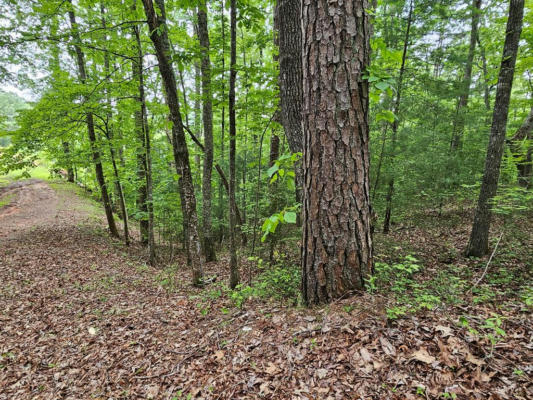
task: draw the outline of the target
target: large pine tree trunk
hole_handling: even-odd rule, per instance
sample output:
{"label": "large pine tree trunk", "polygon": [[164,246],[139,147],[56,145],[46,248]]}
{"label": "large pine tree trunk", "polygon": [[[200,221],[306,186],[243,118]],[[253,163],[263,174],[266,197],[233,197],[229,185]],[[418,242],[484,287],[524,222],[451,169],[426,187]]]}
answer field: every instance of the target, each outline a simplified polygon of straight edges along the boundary
{"label": "large pine tree trunk", "polygon": [[451,143],[451,149],[456,150],[461,148],[464,134],[465,119],[470,91],[470,87],[472,79],[472,69],[478,33],[478,27],[481,10],[481,0],[472,0],[471,10],[472,16],[469,50],[463,79],[461,83],[460,95],[458,101],[456,109],[456,113],[453,125],[453,129]]}
{"label": "large pine tree trunk", "polygon": [[369,64],[370,45],[370,27],[366,11],[369,7],[367,0],[345,0],[329,2],[304,2],[302,9],[303,35],[303,96],[304,100],[303,117],[304,158],[302,279],[302,294],[306,304],[325,303],[342,296],[353,290],[362,289],[372,270],[373,259],[370,227],[369,176],[368,83],[362,77]]}
{"label": "large pine tree trunk", "polygon": [[[95,174],[101,192],[102,200],[111,236],[119,237],[118,232],[113,215],[111,203],[104,175],[100,152],[98,149],[93,114],[90,112],[86,112],[86,121],[89,139],[91,147],[93,162],[95,166]],[[70,3],[71,10],[68,13],[73,38],[79,77],[81,83],[85,85],[87,80],[85,60],[85,56],[81,48],[81,39],[79,33],[74,11]]]}
{"label": "large pine tree trunk", "polygon": [[164,0],[156,0],[160,14],[156,13],[152,0],[142,0],[150,32],[150,36],[155,48],[162,80],[165,91],[167,104],[169,108],[172,125],[172,141],[173,153],[183,194],[185,213],[184,217],[188,220],[187,233],[187,241],[191,252],[193,279],[193,285],[202,285],[204,260],[202,252],[198,229],[198,224],[196,208],[196,201],[189,160],[189,156],[178,99],[176,78],[170,59],[170,47],[166,23]]}
{"label": "large pine tree trunk", "polygon": [[204,136],[204,149],[203,180],[202,184],[203,202],[203,218],[204,250],[206,261],[215,261],[216,259],[212,229],[212,185],[213,153],[214,149],[213,136],[213,122],[212,99],[211,77],[210,44],[208,28],[207,9],[207,4],[206,0],[202,0],[198,8],[198,35],[201,48],[202,102],[203,107],[202,112]]}
{"label": "large pine tree trunk", "polygon": [[[301,0],[277,0],[275,18],[279,33],[279,80],[281,119],[281,123],[284,129],[291,152],[303,152],[302,113],[302,55],[301,4]],[[302,202],[302,189],[303,179],[301,162],[295,165],[296,201]]]}
{"label": "large pine tree trunk", "polygon": [[237,72],[236,61],[236,0],[230,0],[230,33],[231,37],[230,56],[229,102],[229,134],[230,138],[229,161],[230,174],[229,191],[230,239],[230,278],[229,285],[232,289],[236,287],[240,280],[239,268],[238,263],[236,247],[236,213],[235,206],[236,172],[235,158],[236,156],[236,120],[235,99],[236,101],[235,89]]}
{"label": "large pine tree trunk", "polygon": [[511,0],[502,60],[499,74],[490,136],[485,164],[485,168],[472,230],[469,242],[466,251],[466,256],[482,256],[488,252],[488,241],[491,218],[491,201],[496,195],[506,133],[506,126],[515,66],[523,20],[524,0]]}

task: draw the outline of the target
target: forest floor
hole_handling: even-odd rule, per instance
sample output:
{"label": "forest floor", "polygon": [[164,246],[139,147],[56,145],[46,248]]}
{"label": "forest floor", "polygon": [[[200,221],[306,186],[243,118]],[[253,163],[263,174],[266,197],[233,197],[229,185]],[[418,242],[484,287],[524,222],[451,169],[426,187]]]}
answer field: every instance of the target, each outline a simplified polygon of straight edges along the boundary
{"label": "forest floor", "polygon": [[[438,220],[432,215],[415,227],[403,227],[386,238],[377,234],[376,255],[381,276],[371,287],[374,291],[338,301],[326,307],[307,309],[257,297],[235,303],[235,297],[225,290],[227,259],[207,265],[208,274],[219,276],[218,281],[201,290],[190,287],[190,274],[181,257],[175,270],[145,266],[143,249],[136,244],[128,248],[105,233],[105,223],[99,206],[73,185],[32,180],[0,188],[0,248],[0,400],[29,399],[256,399],[533,399],[533,340],[531,272],[533,253],[533,225],[530,220],[516,220],[513,229],[496,222],[493,236],[499,236],[499,228],[506,232],[489,267],[485,270],[488,259],[470,260],[459,255],[467,237],[469,217],[452,213]],[[384,280],[388,290],[380,289],[379,279]]]}

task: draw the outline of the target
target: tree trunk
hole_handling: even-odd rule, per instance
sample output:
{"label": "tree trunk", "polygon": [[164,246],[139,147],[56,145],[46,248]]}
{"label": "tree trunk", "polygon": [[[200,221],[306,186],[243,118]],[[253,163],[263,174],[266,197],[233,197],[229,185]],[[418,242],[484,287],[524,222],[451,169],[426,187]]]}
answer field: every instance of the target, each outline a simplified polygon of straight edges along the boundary
{"label": "tree trunk", "polygon": [[496,195],[505,138],[509,104],[514,75],[514,71],[522,26],[524,6],[524,0],[511,0],[506,31],[506,35],[498,81],[491,130],[486,159],[484,173],[470,239],[466,251],[466,255],[480,257],[488,252],[488,240],[491,218],[491,201]]}
{"label": "tree trunk", "polygon": [[[221,22],[222,55],[221,60],[221,99],[225,99],[225,52],[226,44],[225,27],[224,4],[225,0],[221,0],[220,18]],[[224,193],[222,189],[224,183],[221,175],[218,194],[218,205],[219,233],[220,242],[224,235],[224,229],[222,221],[225,219],[225,212],[226,208],[224,204]],[[225,155],[225,106],[222,102],[221,116],[220,153],[221,164],[224,165]],[[227,190],[229,194],[229,185]]]}
{"label": "tree trunk", "polygon": [[472,69],[478,33],[478,27],[481,10],[481,0],[472,0],[472,18],[469,50],[463,79],[461,83],[460,96],[457,104],[456,113],[453,125],[451,148],[454,151],[462,147],[462,142],[464,134],[465,119],[472,78]]}
{"label": "tree trunk", "polygon": [[[138,84],[137,109],[135,112],[135,128],[139,144],[138,153],[137,151],[140,184],[138,196],[141,212],[146,213],[146,217],[142,217],[140,222],[141,234],[141,239],[148,247],[149,265],[154,265],[156,260],[154,230],[153,199],[151,161],[151,143],[147,116],[147,112],[144,87],[143,56],[142,46],[140,38],[140,29],[138,25],[134,25],[133,30],[137,52],[137,56],[133,61],[133,69],[134,77]],[[136,0],[134,0],[133,6],[135,9]]]}
{"label": "tree trunk", "polygon": [[[272,131],[270,145],[269,163],[269,167],[272,167],[275,163],[275,161],[279,159],[280,155],[280,139],[278,135],[276,135],[274,131]],[[278,206],[279,208],[276,193],[277,185],[277,181],[269,184],[270,209],[269,211],[271,215],[279,211]],[[274,261],[274,254],[275,246],[277,242],[278,234],[274,233],[269,235],[269,262],[272,264]]]}
{"label": "tree trunk", "polygon": [[[532,107],[529,114],[524,121],[520,128],[516,132],[510,141],[511,150],[517,162],[518,176],[518,183],[521,187],[530,188],[533,169],[533,164],[532,160],[533,152],[533,107]],[[525,147],[521,147],[523,143],[525,143]]]}
{"label": "tree trunk", "polygon": [[407,53],[409,45],[410,31],[413,15],[413,3],[411,0],[409,11],[403,49],[402,58],[398,81],[398,87],[395,101],[394,110],[395,119],[392,124],[392,128],[391,151],[390,158],[392,166],[386,198],[386,206],[383,227],[383,233],[389,233],[392,213],[392,203],[394,192],[395,179],[394,172],[394,163],[396,155],[397,135],[400,121],[399,117],[401,101],[401,95],[403,87],[403,79],[407,57]]}
{"label": "tree trunk", "polygon": [[[279,80],[281,119],[281,123],[284,129],[291,152],[303,152],[302,111],[302,52],[301,5],[301,0],[277,0],[276,11],[275,15],[277,20],[275,24],[279,30],[278,40],[279,44]],[[302,200],[302,191],[303,179],[301,163],[296,163],[295,168],[296,200],[299,204]]]}
{"label": "tree trunk", "polygon": [[67,164],[67,181],[73,183],[74,183],[74,171],[70,157],[70,146],[69,142],[63,140],[62,144],[65,157]]}
{"label": "tree trunk", "polygon": [[184,205],[186,212],[184,216],[188,221],[188,229],[187,242],[189,243],[192,259],[193,285],[202,285],[204,262],[198,230],[198,225],[196,209],[196,201],[189,161],[189,155],[182,120],[178,99],[176,79],[170,60],[170,48],[166,23],[164,0],[156,0],[161,15],[156,14],[152,0],[142,0],[150,32],[150,37],[156,51],[161,76],[165,90],[167,104],[169,108],[172,125],[172,148],[177,170],[184,193]]}
{"label": "tree trunk", "polygon": [[362,78],[369,64],[370,48],[370,26],[366,11],[369,7],[367,0],[344,0],[344,2],[305,2],[302,8],[303,34],[303,160],[304,180],[303,195],[302,294],[304,302],[309,305],[329,302],[352,291],[364,288],[365,280],[371,275],[373,262],[370,226],[368,95],[368,82]]}
{"label": "tree trunk", "polygon": [[[123,222],[124,240],[127,247],[130,244],[127,207],[116,161],[115,148],[114,149],[113,139],[114,133],[111,126],[112,120],[112,108],[111,99],[109,94],[109,90],[105,88],[106,101],[108,109],[106,117],[106,122],[104,131],[108,144],[115,179],[115,183]],[[110,83],[110,65],[109,54],[106,50],[104,53],[104,72],[107,83]],[[106,21],[104,4],[100,3],[100,8],[102,24],[102,30],[106,33]],[[104,38],[107,42],[107,37]]]}
{"label": "tree trunk", "polygon": [[[119,238],[119,236],[112,211],[112,207],[105,180],[101,158],[97,143],[95,129],[93,113],[87,111],[86,116],[86,121],[91,149],[93,162],[95,166],[95,174],[101,192],[102,200],[111,236]],[[85,60],[85,56],[81,48],[81,40],[72,4],[70,4],[70,9],[68,12],[72,35],[73,39],[80,82],[85,86],[87,79]]]}
{"label": "tree trunk", "polygon": [[236,0],[230,0],[230,30],[231,34],[230,63],[229,96],[229,124],[230,146],[229,153],[230,171],[229,194],[230,199],[229,204],[230,226],[230,277],[229,286],[232,290],[237,286],[240,280],[238,262],[236,250],[236,216],[234,204],[235,202],[236,176],[236,167],[235,163],[236,151],[236,124],[235,95],[235,90],[237,70],[236,65]]}
{"label": "tree trunk", "polygon": [[207,262],[216,261],[212,228],[212,187],[213,151],[213,121],[212,98],[211,77],[210,44],[208,28],[207,9],[207,4],[206,0],[202,0],[198,8],[198,35],[201,48],[201,57],[202,93],[203,108],[202,113],[204,137],[204,154],[203,177],[202,189],[203,197],[203,219],[204,251]]}

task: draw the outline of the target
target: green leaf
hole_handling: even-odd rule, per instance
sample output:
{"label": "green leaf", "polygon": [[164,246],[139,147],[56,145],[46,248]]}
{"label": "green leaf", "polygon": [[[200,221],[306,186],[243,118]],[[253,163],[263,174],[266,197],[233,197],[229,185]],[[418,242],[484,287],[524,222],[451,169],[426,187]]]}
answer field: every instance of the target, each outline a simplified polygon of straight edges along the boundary
{"label": "green leaf", "polygon": [[284,221],[287,223],[296,223],[297,215],[295,212],[289,211],[290,212],[285,212],[284,217]]}
{"label": "green leaf", "polygon": [[269,168],[267,172],[269,177],[271,177],[279,170],[279,166],[276,164],[273,165],[273,166]]}
{"label": "green leaf", "polygon": [[390,85],[389,84],[388,82],[384,81],[379,81],[381,82],[377,82],[375,85],[376,88],[383,91],[388,89]]}

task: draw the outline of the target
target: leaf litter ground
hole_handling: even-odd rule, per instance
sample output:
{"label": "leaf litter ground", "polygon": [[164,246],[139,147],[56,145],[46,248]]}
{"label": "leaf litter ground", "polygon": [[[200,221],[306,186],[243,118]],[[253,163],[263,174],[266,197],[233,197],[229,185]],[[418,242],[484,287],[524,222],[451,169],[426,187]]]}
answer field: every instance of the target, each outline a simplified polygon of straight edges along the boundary
{"label": "leaf litter ground", "polygon": [[[0,400],[23,399],[335,399],[532,399],[533,354],[531,308],[507,294],[477,303],[470,301],[407,314],[395,320],[387,319],[386,309],[392,305],[384,294],[365,294],[341,300],[329,306],[308,310],[259,299],[251,299],[240,308],[233,307],[227,295],[217,295],[216,284],[202,290],[191,288],[188,269],[181,266],[170,287],[161,269],[145,266],[142,248],[135,246],[127,248],[105,235],[103,220],[97,204],[77,193],[73,186],[32,181],[4,188],[0,196],[10,195],[14,200],[0,211]],[[388,238],[377,258],[387,261],[387,255],[404,250],[427,253],[428,273],[433,273],[450,261],[440,259],[450,248],[441,248],[447,240],[466,240],[456,231],[415,228],[403,230]],[[520,273],[530,278],[527,253],[531,248],[531,232],[526,232],[521,254],[508,256]],[[208,272],[226,282],[227,259],[208,265]],[[453,263],[469,262],[452,253]],[[496,315],[501,324],[487,324]]]}

